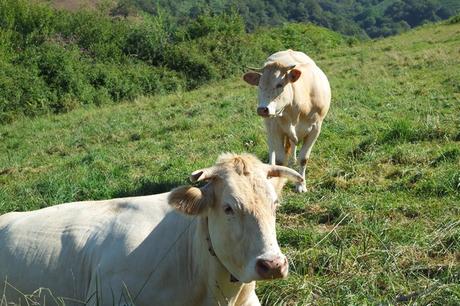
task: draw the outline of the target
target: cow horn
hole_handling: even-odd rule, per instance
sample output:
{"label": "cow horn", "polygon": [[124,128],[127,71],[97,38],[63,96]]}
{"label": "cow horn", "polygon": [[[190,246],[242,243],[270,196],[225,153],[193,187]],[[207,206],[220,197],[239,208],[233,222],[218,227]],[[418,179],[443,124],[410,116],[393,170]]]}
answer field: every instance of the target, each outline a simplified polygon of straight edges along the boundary
{"label": "cow horn", "polygon": [[190,176],[190,180],[193,182],[197,182],[210,179],[214,177],[215,177],[215,169],[212,167],[208,168],[207,168],[194,171]]}
{"label": "cow horn", "polygon": [[300,174],[294,170],[287,167],[275,165],[267,165],[267,176],[270,177],[284,177],[292,181],[302,183],[304,180]]}
{"label": "cow horn", "polygon": [[246,68],[249,70],[254,71],[260,73],[262,73],[264,68],[265,67],[258,68],[247,66]]}

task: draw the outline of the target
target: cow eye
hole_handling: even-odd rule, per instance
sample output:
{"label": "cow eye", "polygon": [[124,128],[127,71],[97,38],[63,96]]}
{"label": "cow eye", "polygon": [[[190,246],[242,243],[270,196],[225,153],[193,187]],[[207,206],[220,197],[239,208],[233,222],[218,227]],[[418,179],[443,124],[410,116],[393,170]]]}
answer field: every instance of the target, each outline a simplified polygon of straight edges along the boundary
{"label": "cow eye", "polygon": [[282,88],[283,86],[283,84],[279,83],[281,84],[278,84],[277,83],[276,88]]}
{"label": "cow eye", "polygon": [[226,215],[230,215],[234,214],[234,212],[233,208],[229,205],[225,205],[224,207],[224,211]]}

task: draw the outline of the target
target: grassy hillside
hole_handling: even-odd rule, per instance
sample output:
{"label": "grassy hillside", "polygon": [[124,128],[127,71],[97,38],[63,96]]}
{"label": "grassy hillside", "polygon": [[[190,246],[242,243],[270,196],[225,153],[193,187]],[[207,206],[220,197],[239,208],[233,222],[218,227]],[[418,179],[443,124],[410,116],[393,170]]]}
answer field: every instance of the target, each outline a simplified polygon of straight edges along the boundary
{"label": "grassy hillside", "polygon": [[[291,275],[285,280],[258,283],[258,294],[265,305],[382,305],[404,303],[411,305],[458,305],[460,300],[460,147],[460,23],[445,25],[429,25],[389,39],[326,50],[314,57],[330,78],[334,101],[312,156],[307,180],[308,193],[298,195],[287,186],[278,217],[278,239],[290,260]],[[69,201],[139,195],[161,192],[187,182],[187,177],[193,170],[212,164],[220,153],[226,151],[249,151],[266,161],[267,148],[262,121],[255,113],[256,90],[243,83],[239,77],[210,84],[195,91],[139,99],[132,103],[78,109],[69,113],[21,120],[0,126],[0,212],[30,210]]]}

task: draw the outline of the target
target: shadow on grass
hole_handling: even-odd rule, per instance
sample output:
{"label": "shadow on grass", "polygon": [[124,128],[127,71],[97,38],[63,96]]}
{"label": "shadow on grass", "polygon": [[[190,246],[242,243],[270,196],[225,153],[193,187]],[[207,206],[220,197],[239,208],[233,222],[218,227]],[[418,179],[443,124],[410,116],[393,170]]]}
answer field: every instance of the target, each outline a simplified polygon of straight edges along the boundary
{"label": "shadow on grass", "polygon": [[125,197],[140,196],[157,194],[167,192],[178,186],[183,185],[183,182],[176,181],[156,182],[146,181],[140,182],[140,186],[131,190],[121,190],[114,193],[114,197]]}

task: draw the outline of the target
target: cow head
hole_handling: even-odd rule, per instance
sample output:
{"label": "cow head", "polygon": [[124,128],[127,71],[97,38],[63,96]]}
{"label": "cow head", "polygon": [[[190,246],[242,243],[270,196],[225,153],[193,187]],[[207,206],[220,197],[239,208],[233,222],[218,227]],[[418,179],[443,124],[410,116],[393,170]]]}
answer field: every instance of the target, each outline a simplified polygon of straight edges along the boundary
{"label": "cow head", "polygon": [[244,74],[243,78],[248,84],[260,87],[259,88],[258,96],[259,104],[257,110],[257,114],[263,117],[267,117],[282,116],[283,111],[286,106],[292,103],[294,96],[291,84],[297,81],[301,75],[301,71],[294,68],[296,65],[286,66],[276,62],[272,62],[266,64],[262,69],[252,69],[255,70]]}
{"label": "cow head", "polygon": [[264,164],[252,155],[246,154],[242,155],[224,154],[219,157],[215,166],[193,172],[191,177],[193,181],[209,181],[205,187],[199,188],[188,186],[179,187],[172,191],[169,198],[169,203],[183,213],[194,215],[200,215],[208,218],[209,237],[217,257],[228,271],[241,282],[250,282],[255,280],[279,278],[286,277],[288,272],[288,264],[286,256],[281,252],[276,239],[275,216],[278,199],[276,189],[280,178],[286,178],[295,181],[303,181],[302,177],[295,171],[286,167]]}

